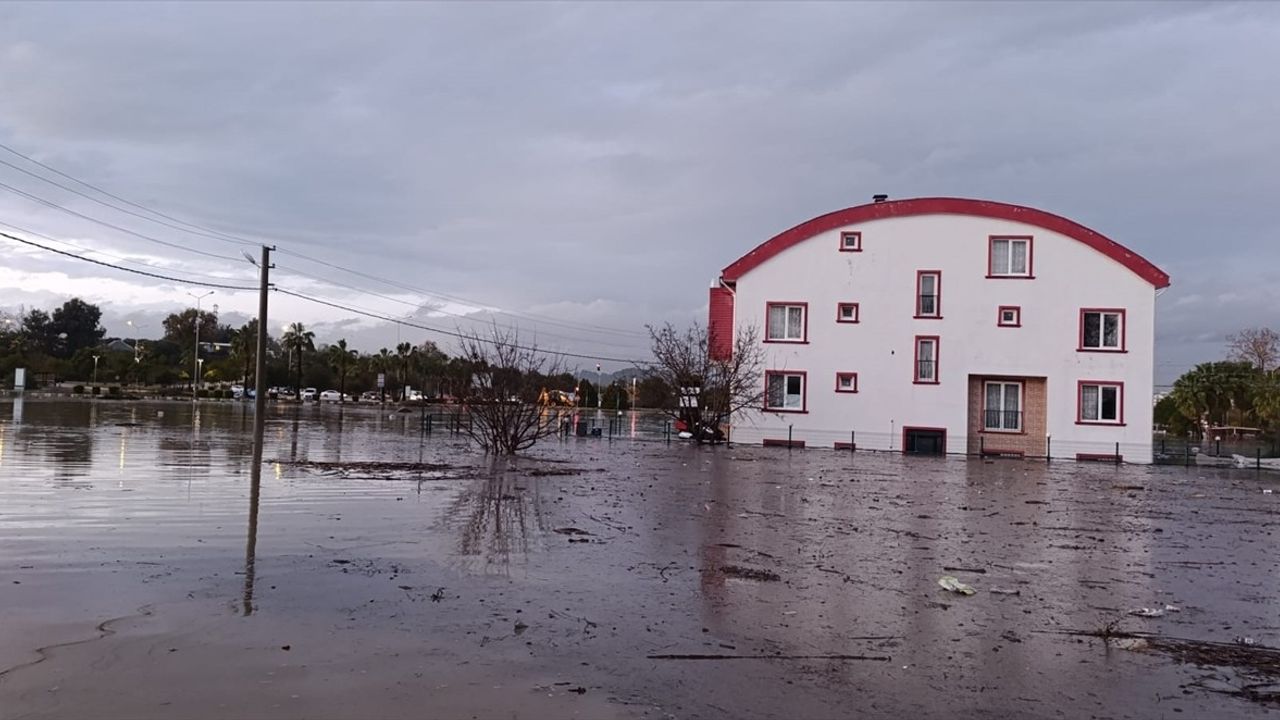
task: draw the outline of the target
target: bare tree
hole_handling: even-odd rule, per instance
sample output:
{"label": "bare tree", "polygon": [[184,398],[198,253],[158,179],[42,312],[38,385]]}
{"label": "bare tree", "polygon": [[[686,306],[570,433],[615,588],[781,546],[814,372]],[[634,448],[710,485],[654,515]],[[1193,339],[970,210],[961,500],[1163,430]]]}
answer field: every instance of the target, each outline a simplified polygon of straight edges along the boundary
{"label": "bare tree", "polygon": [[518,330],[500,327],[495,323],[485,332],[462,332],[461,352],[470,373],[470,382],[461,384],[455,390],[469,412],[471,420],[465,432],[488,452],[499,454],[513,454],[533,446],[538,440],[556,433],[558,416],[538,403],[542,377],[560,372],[560,360],[549,357],[534,345],[525,345],[520,342]]}
{"label": "bare tree", "polygon": [[762,407],[764,396],[763,376],[764,352],[757,327],[749,326],[739,328],[733,341],[732,352],[726,356],[713,350],[719,346],[711,330],[696,323],[682,332],[668,323],[659,329],[648,325],[655,364],[649,369],[650,376],[662,381],[671,402],[664,403],[667,414],[685,424],[698,442],[718,442],[725,438],[725,428],[731,424],[734,416],[743,410]]}
{"label": "bare tree", "polygon": [[1261,371],[1266,372],[1275,367],[1280,356],[1280,333],[1266,327],[1249,328],[1227,336],[1227,341],[1230,358],[1251,363]]}

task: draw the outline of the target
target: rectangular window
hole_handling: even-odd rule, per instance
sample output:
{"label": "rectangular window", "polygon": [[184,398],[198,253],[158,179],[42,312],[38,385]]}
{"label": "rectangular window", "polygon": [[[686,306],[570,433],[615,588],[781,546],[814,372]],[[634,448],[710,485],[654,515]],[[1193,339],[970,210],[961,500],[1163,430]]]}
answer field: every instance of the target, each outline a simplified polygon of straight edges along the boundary
{"label": "rectangular window", "polygon": [[930,270],[917,272],[917,281],[916,318],[941,318],[940,297],[941,271]]}
{"label": "rectangular window", "polygon": [[772,411],[805,412],[805,373],[801,372],[773,371],[766,371],[766,388],[765,409]]}
{"label": "rectangular window", "polygon": [[1125,311],[1121,309],[1081,309],[1079,350],[1106,351],[1124,351],[1126,346],[1125,341]]}
{"label": "rectangular window", "polygon": [[939,338],[935,336],[917,336],[915,340],[914,377],[914,382],[918,384],[935,384],[939,382],[938,363],[938,348]]}
{"label": "rectangular window", "polygon": [[1018,278],[1032,278],[1032,238],[1028,236],[990,236],[989,241],[989,262],[988,277],[993,278],[1007,277]]}
{"label": "rectangular window", "polygon": [[1078,422],[1085,424],[1123,424],[1123,384],[1091,381],[1081,381],[1079,385]]}
{"label": "rectangular window", "polygon": [[998,327],[1021,327],[1020,306],[999,306],[998,311]]}
{"label": "rectangular window", "polygon": [[847,252],[860,252],[862,249],[862,237],[860,232],[856,231],[846,231],[841,233],[840,238],[840,251]]}
{"label": "rectangular window", "polygon": [[837,316],[837,322],[842,323],[858,323],[860,310],[858,303],[838,303]]}
{"label": "rectangular window", "polygon": [[807,303],[767,303],[766,330],[766,342],[807,342]]}
{"label": "rectangular window", "polygon": [[836,392],[854,393],[858,392],[858,377],[857,373],[851,372],[838,372],[836,375]]}
{"label": "rectangular window", "polygon": [[1022,431],[1022,411],[1021,407],[1022,383],[993,381],[985,383],[985,398],[983,426],[986,431]]}

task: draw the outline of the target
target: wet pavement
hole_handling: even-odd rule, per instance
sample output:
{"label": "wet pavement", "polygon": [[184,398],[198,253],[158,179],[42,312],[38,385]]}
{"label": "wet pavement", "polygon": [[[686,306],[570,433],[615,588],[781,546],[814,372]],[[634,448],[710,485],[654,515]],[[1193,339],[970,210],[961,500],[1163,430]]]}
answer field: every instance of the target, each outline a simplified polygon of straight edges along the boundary
{"label": "wet pavement", "polygon": [[[395,717],[773,718],[900,717],[1261,717],[1277,710],[1280,685],[1267,646],[1280,646],[1277,606],[1280,476],[1221,469],[970,460],[586,439],[548,440],[523,459],[489,462],[446,431],[423,435],[415,415],[389,415],[370,407],[271,407],[260,506],[251,533],[249,479],[251,408],[229,404],[141,403],[29,401],[0,403],[0,718]],[[938,586],[949,575],[977,590],[967,597]]]}

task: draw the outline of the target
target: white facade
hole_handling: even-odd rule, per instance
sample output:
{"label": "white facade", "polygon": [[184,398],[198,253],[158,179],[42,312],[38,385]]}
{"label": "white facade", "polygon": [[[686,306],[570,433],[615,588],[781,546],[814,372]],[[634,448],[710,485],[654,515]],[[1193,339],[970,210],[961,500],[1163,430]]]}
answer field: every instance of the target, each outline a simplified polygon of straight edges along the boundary
{"label": "white facade", "polygon": [[[1040,211],[996,203],[951,199],[919,199],[877,203],[824,216],[786,231],[727,268],[712,293],[731,293],[733,327],[757,326],[764,341],[767,371],[781,375],[764,401],[772,408],[745,414],[731,428],[734,442],[790,441],[813,448],[853,442],[860,449],[898,450],[927,448],[942,429],[946,453],[1006,451],[1066,458],[1119,455],[1127,462],[1151,463],[1154,317],[1156,289],[1168,285],[1167,276],[1135,254],[1083,227]],[[917,345],[920,339],[936,338],[936,364],[917,362]],[[795,391],[798,375],[803,397],[778,397],[778,388]],[[713,296],[712,327],[722,332],[725,318],[716,319]],[[769,304],[785,304],[767,321]],[[938,279],[918,277],[922,271],[939,273]],[[1084,322],[1091,324],[1087,342],[1082,340]],[[991,260],[993,246],[1007,260]],[[840,317],[841,303],[857,303]],[[1017,310],[1001,318],[1001,307]],[[1011,237],[1014,245],[992,241]],[[1093,330],[1105,323],[1105,335]]]}

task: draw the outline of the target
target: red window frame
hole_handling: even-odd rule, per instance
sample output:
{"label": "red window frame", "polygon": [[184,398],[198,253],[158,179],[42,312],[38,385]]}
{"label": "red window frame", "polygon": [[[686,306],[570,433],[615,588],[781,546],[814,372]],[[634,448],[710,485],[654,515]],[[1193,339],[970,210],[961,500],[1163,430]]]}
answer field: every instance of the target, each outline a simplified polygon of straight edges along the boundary
{"label": "red window frame", "polygon": [[[836,382],[835,391],[838,393],[858,393],[858,372],[836,372]],[[846,377],[852,377],[852,388],[847,388],[842,387],[841,380]]]}
{"label": "red window frame", "polygon": [[[1034,237],[1029,235],[990,235],[988,239],[988,265],[986,279],[1015,279],[1024,280],[1035,279],[1033,262],[1034,256]],[[993,273],[993,266],[994,244],[995,240],[1025,240],[1027,244],[1027,272],[1023,274],[1008,274],[998,275]]]}
{"label": "red window frame", "polygon": [[[807,400],[808,388],[807,371],[793,370],[766,370],[764,374],[764,384],[763,411],[773,413],[795,413],[800,414],[807,413]],[[802,391],[801,395],[802,403],[800,409],[788,408],[774,408],[768,406],[768,386],[769,378],[774,375],[798,375],[802,377]]]}
{"label": "red window frame", "polygon": [[[1079,315],[1078,342],[1078,352],[1121,353],[1127,353],[1127,308],[1081,308]],[[1120,318],[1120,348],[1085,347],[1084,342],[1085,335],[1084,320],[1086,313],[1101,313],[1118,314]],[[1104,329],[1100,325],[1100,335]]]}
{"label": "red window frame", "polygon": [[[843,231],[840,233],[839,248],[840,252],[862,252],[862,233],[859,231]],[[853,239],[854,243],[850,245],[846,243],[846,239]]]}
{"label": "red window frame", "polygon": [[[997,327],[1021,327],[1021,306],[1015,306],[1003,305],[998,307],[997,318]],[[1004,313],[1007,311],[1014,311],[1014,320],[1008,324],[1004,320]]]}
{"label": "red window frame", "polygon": [[[941,304],[941,296],[942,274],[942,270],[918,270],[916,278],[915,311],[914,319],[942,319]],[[921,294],[922,278],[927,275],[931,275],[936,276],[934,306],[935,314],[927,315],[922,314],[921,310],[922,298]]]}
{"label": "red window frame", "polygon": [[[765,332],[763,342],[768,343],[797,344],[805,344],[809,343],[807,334],[809,317],[809,306],[808,302],[795,301],[766,301],[765,326]],[[800,340],[788,339],[770,339],[769,311],[772,306],[799,306],[803,308],[803,326],[802,337]]]}
{"label": "red window frame", "polygon": [[[1078,380],[1076,396],[1077,402],[1076,425],[1115,426],[1126,426],[1124,418],[1125,410],[1125,381],[1093,380]],[[1083,400],[1082,395],[1084,386],[1099,386],[1099,407],[1101,407],[1101,387],[1116,387],[1118,391],[1117,396],[1117,421],[1101,420],[1087,420],[1083,418]]]}
{"label": "red window frame", "polygon": [[[914,337],[913,346],[913,383],[918,384],[935,385],[940,383],[940,337],[936,335],[918,335]],[[920,358],[919,354],[920,344],[921,340],[932,340],[934,344],[934,355],[933,359],[934,365],[933,380],[924,380],[920,379]]]}
{"label": "red window frame", "polygon": [[[860,305],[856,302],[837,302],[836,323],[855,324],[860,323]],[[846,307],[853,307],[853,319],[844,319],[842,311]]]}

